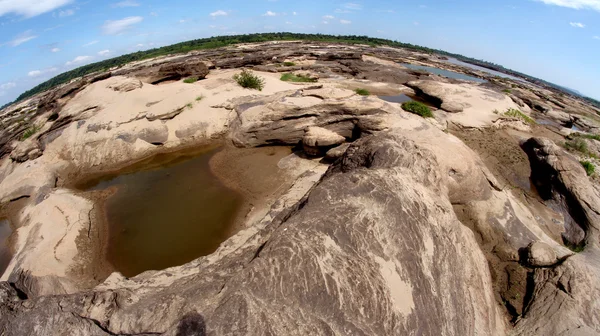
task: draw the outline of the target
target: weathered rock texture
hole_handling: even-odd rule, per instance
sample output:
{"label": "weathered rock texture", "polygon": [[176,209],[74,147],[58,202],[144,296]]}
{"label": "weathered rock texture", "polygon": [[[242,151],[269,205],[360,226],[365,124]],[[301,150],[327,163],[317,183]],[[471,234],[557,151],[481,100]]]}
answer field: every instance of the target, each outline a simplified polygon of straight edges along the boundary
{"label": "weathered rock texture", "polygon": [[[187,316],[196,316],[196,323],[204,323],[208,334],[229,335],[260,335],[269,334],[304,335],[351,334],[355,335],[404,334],[420,329],[424,334],[433,334],[442,330],[449,335],[501,335],[505,327],[492,294],[489,273],[472,233],[457,220],[447,197],[448,190],[435,157],[432,153],[398,134],[388,133],[362,139],[350,147],[343,158],[294,210],[272,222],[236,250],[222,250],[216,255],[200,259],[200,268],[165,285],[160,274],[138,276],[129,288],[103,290],[66,296],[58,296],[22,301],[14,290],[4,287],[1,328],[10,334],[23,333],[31,335],[74,334],[86,335],[163,333],[174,335]],[[137,287],[134,283],[139,281],[155,285]]]}

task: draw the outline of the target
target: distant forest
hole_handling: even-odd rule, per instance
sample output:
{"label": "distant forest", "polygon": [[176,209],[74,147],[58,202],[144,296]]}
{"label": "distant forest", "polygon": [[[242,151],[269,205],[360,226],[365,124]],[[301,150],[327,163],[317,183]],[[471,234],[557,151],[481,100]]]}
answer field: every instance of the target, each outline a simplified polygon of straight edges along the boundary
{"label": "distant forest", "polygon": [[[272,33],[241,35],[221,36],[192,40],[171,45],[137,52],[86,65],[61,74],[21,94],[16,101],[25,99],[34,95],[88,74],[100,71],[106,71],[111,68],[121,66],[128,63],[170,54],[186,53],[193,50],[212,49],[242,43],[301,40],[323,42],[332,42],[352,44],[365,44],[375,46],[385,45],[393,47],[398,47],[432,54],[434,53],[454,58],[469,63],[524,78],[531,82],[550,86],[568,94],[575,93],[555,84],[508,69],[500,65],[455,54],[444,51],[396,41],[365,36],[339,36],[319,34],[303,34],[282,32],[280,33]],[[586,97],[582,97],[591,103],[600,108],[600,101]]]}

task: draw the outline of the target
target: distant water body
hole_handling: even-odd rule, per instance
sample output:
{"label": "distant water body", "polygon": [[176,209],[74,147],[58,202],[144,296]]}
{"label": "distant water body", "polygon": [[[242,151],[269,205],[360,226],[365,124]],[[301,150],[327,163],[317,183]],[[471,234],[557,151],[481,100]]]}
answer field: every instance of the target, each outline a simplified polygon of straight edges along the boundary
{"label": "distant water body", "polygon": [[455,72],[428,66],[415,65],[406,63],[400,63],[400,65],[404,66],[410,69],[417,70],[422,70],[434,74],[446,77],[455,79],[471,81],[481,83],[486,83],[487,81],[483,79],[475,77],[462,74]]}

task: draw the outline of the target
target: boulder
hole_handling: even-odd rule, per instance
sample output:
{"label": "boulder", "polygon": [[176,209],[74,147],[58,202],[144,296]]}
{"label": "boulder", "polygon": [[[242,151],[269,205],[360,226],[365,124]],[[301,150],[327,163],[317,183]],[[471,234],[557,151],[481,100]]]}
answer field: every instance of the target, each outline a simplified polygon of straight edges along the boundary
{"label": "boulder", "polygon": [[131,73],[130,75],[141,80],[151,84],[156,84],[164,81],[173,80],[179,80],[186,77],[196,77],[203,80],[210,71],[204,62],[196,59],[192,59],[190,60],[177,62],[173,62],[162,65],[154,65]]}
{"label": "boulder", "polygon": [[536,267],[546,267],[554,265],[558,259],[556,253],[552,247],[547,244],[543,242],[532,242],[527,248],[527,257],[526,264]]}
{"label": "boulder", "polygon": [[340,145],[331,149],[326,152],[325,159],[332,161],[334,161],[342,157],[350,146],[352,144],[348,143],[347,143]]}
{"label": "boulder", "polygon": [[138,79],[132,78],[123,78],[123,79],[115,83],[115,82],[112,83],[107,86],[109,88],[119,92],[126,92],[133,91],[133,90],[141,88],[143,86],[142,82]]}

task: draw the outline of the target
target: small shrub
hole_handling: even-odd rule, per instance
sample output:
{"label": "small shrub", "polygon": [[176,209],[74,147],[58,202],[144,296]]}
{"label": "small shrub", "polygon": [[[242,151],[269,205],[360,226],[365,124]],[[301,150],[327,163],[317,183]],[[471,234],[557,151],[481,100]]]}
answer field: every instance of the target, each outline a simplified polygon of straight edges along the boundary
{"label": "small shrub", "polygon": [[187,108],[191,108],[189,109],[193,108],[193,104],[192,103],[188,103],[187,105],[186,103]]}
{"label": "small shrub", "polygon": [[35,124],[33,125],[27,129],[25,131],[22,136],[21,140],[25,140],[27,139],[36,133],[41,129],[41,126],[39,125],[35,125]]}
{"label": "small shrub", "polygon": [[369,91],[365,89],[359,89],[361,88],[357,89],[356,88],[355,92],[360,95],[365,96],[371,95]]}
{"label": "small shrub", "polygon": [[509,94],[513,92],[509,89],[505,89],[501,91],[507,94]]}
{"label": "small shrub", "polygon": [[297,65],[293,62],[284,62],[283,65],[286,66],[291,67],[289,66],[294,66]]}
{"label": "small shrub", "polygon": [[203,97],[205,96],[201,95],[195,98],[197,99],[194,100],[199,101],[200,101],[205,98]]}
{"label": "small shrub", "polygon": [[251,71],[244,69],[241,73],[234,75],[233,78],[239,85],[245,88],[255,89],[261,91],[264,87],[265,82],[263,78],[253,74]]}
{"label": "small shrub", "polygon": [[572,150],[578,151],[582,153],[587,154],[588,153],[588,149],[587,144],[584,140],[576,138],[577,139],[570,140],[566,142],[565,143],[565,148]]}
{"label": "small shrub", "polygon": [[595,172],[595,167],[591,162],[587,161],[580,161],[580,162],[584,168],[588,176],[590,176],[594,174]]}
{"label": "small shrub", "polygon": [[570,136],[574,137],[578,137],[590,139],[600,141],[600,135],[593,134],[575,133]]}
{"label": "small shrub", "polygon": [[518,110],[517,109],[509,108],[504,114],[507,116],[512,117],[523,120],[525,122],[532,124],[536,123],[535,122],[534,120],[525,114]]}
{"label": "small shrub", "polygon": [[422,103],[414,101],[409,101],[407,102],[406,102],[401,105],[403,109],[409,112],[417,114],[425,118],[429,118],[433,117],[433,115],[429,107]]}
{"label": "small shrub", "polygon": [[282,81],[295,82],[317,82],[317,79],[315,79],[307,77],[301,75],[297,75],[290,73],[286,73],[281,76],[280,80]]}
{"label": "small shrub", "polygon": [[187,83],[189,84],[194,83],[198,81],[198,78],[196,77],[191,77],[184,79],[183,83]]}

